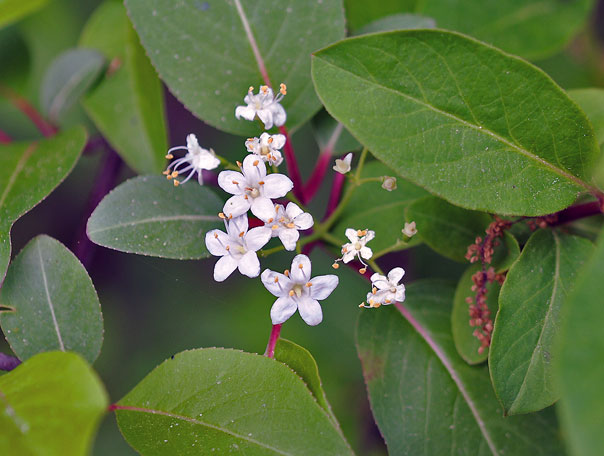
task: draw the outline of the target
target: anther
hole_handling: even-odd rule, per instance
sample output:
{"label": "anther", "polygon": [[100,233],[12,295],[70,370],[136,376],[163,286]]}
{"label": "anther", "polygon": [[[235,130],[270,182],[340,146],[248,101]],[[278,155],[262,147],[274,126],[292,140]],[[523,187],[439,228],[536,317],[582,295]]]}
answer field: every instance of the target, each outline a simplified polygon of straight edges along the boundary
{"label": "anther", "polygon": [[178,171],[173,171],[171,175],[172,178],[174,178],[178,176],[179,175]]}
{"label": "anther", "polygon": [[280,92],[284,95],[288,94],[287,93],[287,88],[285,84],[283,83],[281,83],[280,86]]}
{"label": "anther", "polygon": [[292,222],[291,222],[287,224],[286,227],[292,229],[290,228],[295,228],[295,224]]}
{"label": "anther", "polygon": [[303,269],[303,264],[299,263],[301,264],[298,265],[299,269]]}
{"label": "anther", "polygon": [[290,290],[289,292],[289,296],[291,297],[294,296],[295,293],[294,290]]}
{"label": "anther", "polygon": [[304,285],[307,287],[311,287],[312,285],[312,283],[310,282],[308,282]]}
{"label": "anther", "polygon": [[218,238],[218,234],[216,233],[214,233],[215,240],[216,239]]}
{"label": "anther", "polygon": [[359,308],[364,308],[365,306],[365,302],[361,302],[363,303],[359,304]]}
{"label": "anther", "polygon": [[390,304],[392,301],[390,299],[386,299],[385,302],[386,304]]}
{"label": "anther", "polygon": [[376,294],[377,293],[377,289],[378,288],[374,287],[372,289],[372,294]]}
{"label": "anther", "polygon": [[363,235],[363,231],[361,230],[357,230],[357,234],[358,236],[362,236]]}
{"label": "anther", "polygon": [[279,279],[278,281],[278,277],[275,277],[274,282],[277,283],[278,283]]}
{"label": "anther", "polygon": [[245,233],[245,231],[244,233],[243,231],[239,233],[239,237],[243,237]]}
{"label": "anther", "polygon": [[260,87],[262,88],[260,88],[262,92],[266,94],[267,90],[268,90],[268,86],[264,85],[262,86]]}
{"label": "anther", "polygon": [[221,212],[218,214],[219,218],[224,219],[226,219],[226,217],[224,213],[222,212]]}
{"label": "anther", "polygon": [[258,183],[259,185],[263,185],[266,183],[263,181],[259,181]]}
{"label": "anther", "polygon": [[170,170],[164,170],[162,174],[167,176],[168,175],[171,173]]}
{"label": "anther", "polygon": [[228,245],[224,248],[228,251],[230,250],[230,246]]}
{"label": "anther", "polygon": [[286,269],[284,272],[284,275],[287,277],[289,277],[290,272],[288,272],[290,271]]}
{"label": "anther", "polygon": [[271,219],[268,219],[268,223],[272,223],[274,219],[273,218],[269,218]]}
{"label": "anther", "polygon": [[276,224],[275,224],[270,227],[274,230],[278,229],[280,227]]}
{"label": "anther", "polygon": [[174,158],[172,154],[170,153],[168,154],[166,154],[165,157],[167,159],[172,159]]}
{"label": "anther", "polygon": [[236,161],[237,166],[240,168],[242,167],[242,163],[240,161]]}
{"label": "anther", "polygon": [[339,264],[335,263],[333,263],[332,266],[333,269],[337,269],[339,268]]}
{"label": "anther", "polygon": [[360,269],[359,268],[359,272],[362,274],[365,274],[367,269],[364,267]]}
{"label": "anther", "polygon": [[231,182],[235,185],[239,185],[239,182],[238,182],[234,180]]}
{"label": "anther", "polygon": [[268,137],[270,138],[266,141],[270,144],[274,141],[273,137]]}
{"label": "anther", "polygon": [[180,183],[178,180],[174,180],[173,183],[176,188]]}
{"label": "anther", "polygon": [[259,160],[255,160],[253,163],[253,166],[258,166],[259,162]]}
{"label": "anther", "polygon": [[253,86],[250,86],[248,90],[248,92],[253,92],[254,88]]}

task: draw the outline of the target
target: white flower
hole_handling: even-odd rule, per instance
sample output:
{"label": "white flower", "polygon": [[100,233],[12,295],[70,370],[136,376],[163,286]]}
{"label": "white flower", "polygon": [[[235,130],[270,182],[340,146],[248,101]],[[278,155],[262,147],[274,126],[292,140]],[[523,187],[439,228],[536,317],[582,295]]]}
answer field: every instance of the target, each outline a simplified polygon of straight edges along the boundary
{"label": "white flower", "polygon": [[[197,172],[199,185],[203,185],[202,169],[211,170],[219,166],[220,162],[212,149],[208,150],[199,146],[197,138],[194,134],[187,135],[187,146],[177,146],[169,149],[166,158],[171,160],[173,157],[172,152],[176,150],[187,150],[187,154],[183,157],[172,162],[163,173],[169,179],[174,179],[174,185],[177,186],[186,182]],[[175,179],[179,174],[183,174],[188,172],[189,174],[182,182]]]}
{"label": "white flower", "polygon": [[362,305],[359,307],[371,307],[375,308],[395,302],[403,302],[405,299],[405,289],[404,285],[399,283],[405,272],[403,268],[397,267],[389,272],[387,277],[386,277],[375,272],[371,277],[372,285],[372,291],[367,294],[367,300],[369,306]]}
{"label": "white flower", "polygon": [[279,166],[283,160],[280,150],[285,144],[286,140],[285,136],[280,134],[274,135],[270,135],[266,132],[261,134],[260,138],[249,138],[245,143],[248,152],[255,154],[265,162],[267,162],[272,165]]}
{"label": "white flower", "polygon": [[351,163],[353,155],[352,153],[348,153],[343,159],[336,159],[335,162],[335,166],[333,166],[333,170],[342,174],[344,174],[348,173],[351,169]]}
{"label": "white flower", "polygon": [[396,189],[397,187],[397,183],[396,178],[389,176],[385,176],[381,179],[383,179],[382,184],[382,188],[388,191],[392,191]]}
{"label": "white flower", "polygon": [[272,88],[265,85],[260,87],[258,94],[253,94],[253,87],[249,88],[244,100],[247,106],[239,106],[236,108],[235,115],[238,120],[240,117],[252,121],[257,116],[263,123],[266,130],[270,130],[274,126],[283,126],[286,120],[286,113],[283,107],[279,103],[287,93],[286,86],[283,82],[280,86],[280,93],[275,97]]}
{"label": "white flower", "polygon": [[212,255],[221,256],[214,267],[214,279],[219,282],[224,281],[237,267],[240,273],[249,277],[257,277],[260,273],[260,265],[256,251],[262,248],[271,238],[271,230],[265,227],[259,227],[248,230],[248,217],[244,215],[225,221],[227,233],[217,229],[207,232],[205,239],[206,247]]}
{"label": "white flower", "polygon": [[410,238],[414,236],[417,232],[416,225],[417,224],[413,221],[409,223],[405,222],[404,227],[402,230],[403,235],[404,235]]}
{"label": "white flower", "polygon": [[218,177],[218,184],[225,191],[234,195],[226,201],[223,211],[228,218],[236,217],[245,213],[250,209],[255,216],[262,220],[266,221],[274,214],[275,210],[271,199],[285,196],[293,187],[293,183],[287,176],[277,173],[267,175],[265,164],[254,154],[250,154],[245,158],[241,167],[242,173],[234,171],[222,171]]}
{"label": "white flower", "polygon": [[356,230],[348,227],[345,232],[346,237],[351,241],[343,245],[341,250],[343,263],[347,263],[351,261],[356,257],[362,264],[366,266],[362,259],[370,259],[373,254],[372,250],[366,246],[366,243],[372,240],[375,236],[375,232],[371,230]]}
{"label": "white flower", "polygon": [[297,308],[302,318],[308,325],[314,326],[322,322],[322,310],[318,301],[327,298],[337,286],[339,281],[338,277],[334,275],[327,275],[311,278],[311,263],[307,255],[299,254],[292,260],[291,273],[286,270],[284,275],[267,269],[261,274],[261,279],[268,291],[278,298],[271,308],[271,317],[273,325],[281,324],[294,314]]}
{"label": "white flower", "polygon": [[314,221],[311,215],[302,211],[302,209],[292,202],[289,202],[286,209],[283,205],[277,204],[274,206],[275,210],[275,215],[266,221],[266,227],[270,228],[272,232],[272,237],[278,236],[286,250],[293,251],[299,238],[299,234],[298,230],[306,230],[313,226]]}

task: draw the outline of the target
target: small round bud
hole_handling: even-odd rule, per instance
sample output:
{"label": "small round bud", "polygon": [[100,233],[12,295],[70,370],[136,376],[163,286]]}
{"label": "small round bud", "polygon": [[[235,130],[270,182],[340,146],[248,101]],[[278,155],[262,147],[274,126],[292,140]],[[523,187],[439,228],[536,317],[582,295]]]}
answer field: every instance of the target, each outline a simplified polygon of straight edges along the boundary
{"label": "small round bud", "polygon": [[396,189],[397,187],[397,182],[395,177],[387,176],[383,176],[382,181],[382,188],[388,191],[392,191]]}

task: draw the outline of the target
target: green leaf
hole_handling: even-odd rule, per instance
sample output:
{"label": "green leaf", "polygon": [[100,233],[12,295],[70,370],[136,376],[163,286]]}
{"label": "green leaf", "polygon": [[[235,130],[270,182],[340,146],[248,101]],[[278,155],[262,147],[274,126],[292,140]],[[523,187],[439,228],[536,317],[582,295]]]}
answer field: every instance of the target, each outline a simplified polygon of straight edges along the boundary
{"label": "green leaf", "polygon": [[524,61],[462,35],[438,30],[411,30],[370,35],[345,40],[314,54],[312,72],[317,92],[332,116],[339,121],[377,157],[401,175],[456,205],[500,214],[543,215],[563,209],[575,200],[579,191],[592,189],[586,180],[599,153],[591,125],[582,112],[551,79],[538,69]]}
{"label": "green leaf", "polygon": [[374,2],[369,2],[366,0],[344,0],[345,6],[347,23],[353,33],[357,33],[361,27],[385,16],[393,15],[397,13],[406,12],[413,12],[416,8],[419,0],[382,0]]}
{"label": "green leaf", "polygon": [[[404,237],[401,232],[404,226],[405,220],[405,208],[418,199],[428,195],[424,190],[398,177],[397,182],[397,189],[390,192],[382,188],[380,182],[367,182],[356,189],[341,217],[332,230],[335,235],[342,240],[342,244],[349,242],[345,236],[346,228],[361,229],[368,228],[375,231],[376,237],[367,245],[376,253],[391,247]],[[380,163],[375,161],[366,164],[362,171],[362,178],[389,176],[394,174],[391,169]],[[418,239],[414,237],[408,244],[401,245],[400,249],[411,247],[419,243]]]}
{"label": "green leaf", "polygon": [[25,16],[34,12],[43,7],[49,0],[0,0],[0,28],[19,20]]}
{"label": "green leaf", "polygon": [[322,151],[329,147],[332,147],[332,155],[341,155],[354,150],[361,149],[360,143],[339,123],[332,118],[326,111],[322,110],[311,120],[314,135],[319,147]]}
{"label": "green leaf", "polygon": [[110,68],[98,85],[83,98],[83,104],[87,112],[97,127],[130,167],[140,174],[156,173],[164,169],[167,144],[163,96],[161,84],[143,49],[122,5],[116,2],[105,2],[95,12],[85,27],[80,40],[80,46],[95,49],[102,53],[110,63]]}
{"label": "green leaf", "polygon": [[309,351],[302,347],[286,339],[280,338],[275,347],[274,358],[279,361],[289,366],[304,382],[313,395],[317,402],[328,415],[332,422],[333,426],[339,429],[339,425],[337,419],[333,413],[322,386],[322,382],[320,378],[317,364]]}
{"label": "green leaf", "polygon": [[4,276],[10,257],[11,248],[9,235],[12,224],[25,213],[29,211],[57,187],[72,170],[86,141],[86,131],[79,127],[62,132],[51,138],[33,142],[16,142],[6,145],[0,145],[0,284]]}
{"label": "green leaf", "polygon": [[116,410],[118,425],[129,444],[143,455],[161,454],[196,455],[203,453],[225,454],[229,452],[238,452],[253,455],[352,454],[349,446],[334,427],[328,415],[317,403],[301,379],[283,364],[262,356],[231,350],[213,348],[185,351],[162,363],[118,403]]}
{"label": "green leaf", "polygon": [[310,53],[345,36],[344,15],[341,0],[327,0],[308,2],[293,0],[257,0],[253,2],[184,0],[176,5],[162,0],[127,0],[126,5],[143,43],[155,67],[172,92],[200,119],[221,130],[249,137],[262,131],[259,123],[236,119],[234,115],[236,106],[241,105],[250,85],[257,87],[265,83],[260,67],[264,66],[273,86],[277,87],[282,82],[288,85],[288,95],[281,101],[288,115],[287,126],[293,130],[307,121],[321,107],[310,81]]}
{"label": "green leaf", "polygon": [[[472,365],[481,363],[487,360],[488,354],[488,349],[481,353],[478,351],[481,346],[480,342],[473,334],[477,327],[470,326],[469,305],[466,301],[467,297],[475,298],[476,293],[470,289],[473,285],[472,276],[481,269],[481,264],[473,264],[465,271],[460,280],[455,291],[451,316],[451,329],[454,343],[458,353],[468,364]],[[501,286],[497,281],[487,284],[487,305],[491,313],[492,318],[494,319],[498,308],[498,298]]]}
{"label": "green leaf", "polygon": [[64,115],[88,90],[98,78],[105,65],[105,59],[99,52],[88,49],[71,49],[57,56],[47,71],[42,82],[40,99],[43,111],[52,123],[59,124]]}
{"label": "green leaf", "polygon": [[399,30],[412,29],[430,29],[436,27],[436,22],[431,18],[415,14],[395,14],[381,18],[367,24],[354,33],[354,35],[361,35],[371,33]]}
{"label": "green leaf", "polygon": [[450,329],[450,313],[454,290],[452,286],[436,281],[414,283],[407,288],[406,303],[361,313],[357,329],[357,344],[374,416],[391,454],[421,456],[452,454],[513,456],[560,455],[564,453],[558,438],[554,413],[551,409],[537,414],[504,418],[490,384],[486,366],[468,366],[455,350]]}
{"label": "green leaf", "polygon": [[564,303],[556,348],[559,360],[556,370],[556,377],[560,392],[559,412],[564,431],[569,443],[570,453],[575,456],[600,456],[604,447],[604,434],[601,429],[604,418],[604,400],[602,400],[602,386],[604,382],[604,314],[602,310],[602,296],[604,296],[604,282],[601,277],[604,266],[604,235],[601,235],[594,253],[578,274],[574,288]]}
{"label": "green leaf", "polygon": [[107,395],[96,373],[75,353],[50,352],[36,355],[9,373],[0,377],[0,427],[2,434],[0,441],[0,454],[8,455],[85,456],[89,453],[98,424],[107,407]]}
{"label": "green leaf", "polygon": [[507,414],[528,413],[547,407],[557,400],[559,395],[554,380],[554,368],[557,360],[553,352],[554,336],[560,325],[560,309],[574,283],[578,271],[593,250],[593,245],[586,239],[558,233],[552,230],[541,230],[533,234],[525,246],[520,257],[508,273],[499,297],[499,310],[496,318],[489,356],[489,365],[494,389]]}
{"label": "green leaf", "polygon": [[87,233],[90,240],[99,245],[124,252],[178,259],[197,259],[209,256],[205,243],[205,232],[224,226],[218,215],[225,203],[209,189],[194,183],[181,186],[176,188],[162,176],[145,176],[128,180],[109,193],[94,210],[87,224]]}
{"label": "green leaf", "polygon": [[568,90],[568,94],[583,110],[591,122],[594,128],[597,140],[600,145],[604,145],[604,89],[594,88],[589,88],[585,89]]}
{"label": "green leaf", "polygon": [[0,325],[11,348],[21,360],[25,360],[41,352],[54,350],[78,352],[91,364],[99,355],[103,339],[103,323],[99,300],[92,282],[85,269],[76,257],[61,243],[47,236],[43,235],[35,238],[26,245],[9,267],[4,284],[0,292],[0,306],[10,310],[0,312]]}

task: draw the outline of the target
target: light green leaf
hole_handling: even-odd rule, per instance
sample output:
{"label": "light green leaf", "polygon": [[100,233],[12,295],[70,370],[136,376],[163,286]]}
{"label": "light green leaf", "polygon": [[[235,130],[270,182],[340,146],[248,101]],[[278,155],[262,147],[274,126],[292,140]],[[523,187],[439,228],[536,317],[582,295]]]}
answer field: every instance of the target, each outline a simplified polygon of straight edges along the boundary
{"label": "light green leaf", "polygon": [[317,92],[332,116],[342,123],[377,157],[404,177],[457,205],[501,214],[540,215],[554,212],[571,205],[580,190],[591,190],[588,180],[593,164],[599,153],[591,125],[582,112],[550,78],[527,62],[459,34],[437,30],[411,30],[363,36],[342,41],[315,54],[312,71]]}
{"label": "light green leaf", "polygon": [[550,405],[558,399],[553,370],[557,361],[553,351],[554,336],[560,325],[560,309],[573,285],[578,271],[593,250],[593,245],[586,239],[558,233],[552,230],[541,230],[533,234],[525,246],[520,257],[508,273],[499,297],[499,310],[496,317],[489,356],[489,365],[494,389],[507,414],[527,413],[539,410]]}
{"label": "light green leaf", "polygon": [[416,8],[419,0],[382,0],[378,1],[356,0],[344,0],[346,12],[347,23],[352,32],[356,34],[361,27],[385,16],[393,15],[397,13],[408,12],[413,12]]}
{"label": "light green leaf", "polygon": [[600,145],[604,145],[604,89],[594,88],[589,88],[585,89],[568,90],[568,94],[583,110],[591,122],[594,128],[597,140]]}
{"label": "light green leaf", "polygon": [[73,254],[59,242],[47,236],[43,235],[35,238],[26,245],[9,267],[4,284],[0,292],[0,307],[11,309],[0,313],[0,324],[8,342],[19,359],[25,360],[41,352],[54,350],[78,352],[91,364],[99,355],[103,339],[103,323],[99,300],[92,282],[83,266]]}
{"label": "light green leaf", "polygon": [[71,49],[59,55],[52,63],[50,67],[46,72],[41,88],[41,103],[44,114],[55,124],[59,124],[63,116],[96,81],[105,65],[105,59],[99,52],[88,49]]}
{"label": "light green leaf", "polygon": [[75,353],[50,352],[36,355],[9,373],[0,377],[0,427],[2,434],[0,441],[0,454],[6,455],[25,456],[43,455],[48,456],[85,456],[89,453],[99,422],[107,407],[107,395],[96,373]]}
{"label": "light green leaf", "polygon": [[360,28],[354,35],[361,35],[371,33],[410,29],[428,29],[436,27],[436,22],[431,18],[415,14],[394,14],[376,20]]}
{"label": "light green leaf", "polygon": [[319,405],[301,379],[282,363],[262,356],[237,351],[213,348],[183,352],[162,363],[118,403],[116,410],[118,425],[129,444],[143,455],[168,454],[172,455],[225,454],[235,452],[253,455],[353,454],[348,445],[333,425],[328,415]]}
{"label": "light green leaf", "polygon": [[[342,240],[342,244],[349,242],[345,236],[346,228],[361,229],[368,228],[375,231],[376,237],[367,245],[376,253],[394,245],[403,238],[401,231],[406,220],[405,215],[405,208],[418,199],[428,195],[424,190],[398,177],[397,182],[397,189],[390,192],[382,188],[380,182],[367,182],[356,189],[341,217],[332,230],[337,237]],[[394,176],[393,171],[381,163],[375,161],[366,164],[362,171],[362,178],[388,176]],[[419,244],[419,239],[414,237],[407,245],[401,245],[401,249]]]}
{"label": "light green leaf", "polygon": [[[488,354],[488,348],[481,353],[478,352],[481,344],[473,334],[477,327],[470,326],[469,305],[466,301],[467,297],[475,298],[476,293],[470,289],[473,285],[472,276],[481,269],[481,264],[473,264],[464,273],[459,281],[455,292],[451,317],[451,328],[454,342],[458,353],[468,364],[472,365],[481,363],[487,360]],[[498,307],[498,299],[501,286],[497,281],[487,284],[487,305],[491,313],[491,318],[494,320]]]}
{"label": "light green leaf", "polygon": [[564,454],[558,435],[553,410],[525,416],[504,417],[491,387],[486,366],[469,366],[458,355],[453,344],[450,327],[450,314],[454,288],[441,282],[427,281],[410,285],[407,289],[407,299],[404,304],[363,312],[359,319],[357,331],[357,344],[374,416],[391,454],[401,455],[426,456],[451,454],[455,455],[500,456],[508,455],[521,456],[551,456]]}
{"label": "light green leaf", "polygon": [[131,179],[117,187],[104,198],[94,211],[88,221],[87,230],[88,237],[96,244],[124,252],[178,259],[197,259],[209,256],[205,243],[205,233],[210,230],[224,226],[217,214],[222,210],[224,203],[216,194],[206,187],[191,183],[176,188],[162,176],[147,176]]}
{"label": "light green leaf", "polygon": [[604,281],[601,276],[604,269],[604,235],[601,235],[594,253],[577,275],[575,287],[563,304],[561,323],[555,349],[560,359],[556,368],[556,378],[560,392],[559,413],[565,434],[569,443],[570,454],[574,456],[600,456],[604,447],[604,434],[601,429],[604,418],[604,403],[602,389],[604,382],[604,315],[602,309],[602,298],[604,294]]}
{"label": "light green leaf", "polygon": [[137,36],[128,19],[124,6],[116,2],[104,2],[93,15],[85,27],[80,40],[81,46],[97,50],[103,54],[110,63],[108,71],[98,85],[84,97],[83,104],[87,112],[97,127],[130,167],[140,174],[147,174],[159,172],[164,168],[167,143],[163,96],[161,84],[142,47]]}
{"label": "light green leaf", "polygon": [[337,156],[354,150],[361,149],[360,143],[345,129],[343,125],[334,120],[326,111],[322,110],[311,120],[314,135],[321,151],[329,147],[332,148],[332,155]]}
{"label": "light green leaf", "polygon": [[17,21],[25,16],[34,12],[43,7],[49,0],[0,0],[0,28]]}
{"label": "light green leaf", "polygon": [[65,131],[51,138],[33,142],[18,142],[0,146],[0,284],[7,269],[11,251],[9,234],[12,225],[17,219],[30,210],[55,189],[72,170],[86,141],[86,133],[84,129],[79,127]]}
{"label": "light green leaf", "polygon": [[259,123],[235,119],[235,107],[242,105],[249,86],[257,87],[265,83],[260,66],[265,68],[272,85],[278,89],[280,82],[288,86],[288,94],[281,103],[287,112],[287,127],[293,129],[305,123],[321,107],[310,80],[310,53],[344,37],[344,14],[341,0],[328,0],[303,2],[295,0],[257,0],[253,2],[212,0],[208,1],[186,0],[175,4],[161,0],[127,0],[126,5],[149,56],[164,81],[173,93],[198,117],[216,128],[232,133],[249,136],[262,132]]}

